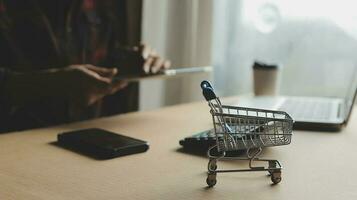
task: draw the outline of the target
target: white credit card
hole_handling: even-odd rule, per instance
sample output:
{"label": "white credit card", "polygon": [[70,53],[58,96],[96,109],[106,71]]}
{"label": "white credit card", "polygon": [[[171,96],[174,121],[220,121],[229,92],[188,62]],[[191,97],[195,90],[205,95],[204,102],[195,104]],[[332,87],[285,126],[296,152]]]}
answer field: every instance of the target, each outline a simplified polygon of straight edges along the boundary
{"label": "white credit card", "polygon": [[120,75],[113,78],[113,80],[117,81],[118,80],[123,80],[132,82],[149,79],[163,79],[175,77],[179,76],[183,76],[200,73],[209,73],[213,71],[213,70],[212,66],[202,66],[198,67],[192,67],[180,68],[168,69],[162,70],[155,74],[143,75],[132,75],[122,76]]}

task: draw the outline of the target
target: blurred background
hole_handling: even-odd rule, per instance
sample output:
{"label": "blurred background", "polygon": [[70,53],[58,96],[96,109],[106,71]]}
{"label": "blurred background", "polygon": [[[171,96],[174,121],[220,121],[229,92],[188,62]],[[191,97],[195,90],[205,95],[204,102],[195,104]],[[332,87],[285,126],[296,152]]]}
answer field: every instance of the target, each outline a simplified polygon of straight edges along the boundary
{"label": "blurred background", "polygon": [[349,82],[352,78],[352,71],[357,59],[357,14],[356,10],[357,2],[342,0],[324,1],[320,0],[310,1],[306,0],[294,1],[272,0],[222,0],[218,1],[206,0],[144,0],[142,4],[142,30],[141,39],[155,48],[164,56],[171,59],[173,68],[211,65],[215,68],[213,73],[166,80],[146,80],[140,82],[139,99],[139,110],[149,110],[163,106],[194,101],[202,100],[199,83],[203,78],[212,80],[219,95],[226,96],[248,94],[253,93],[252,67],[254,60],[280,65],[281,79],[279,93],[285,95],[326,96],[343,97],[347,91]]}

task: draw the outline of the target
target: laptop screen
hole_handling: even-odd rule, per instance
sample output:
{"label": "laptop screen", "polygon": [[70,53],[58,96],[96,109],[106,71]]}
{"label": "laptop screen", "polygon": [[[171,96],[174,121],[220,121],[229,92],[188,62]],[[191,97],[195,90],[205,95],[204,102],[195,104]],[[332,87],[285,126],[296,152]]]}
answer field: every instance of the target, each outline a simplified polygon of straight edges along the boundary
{"label": "laptop screen", "polygon": [[344,104],[345,108],[344,113],[346,113],[345,122],[346,123],[347,123],[351,114],[354,104],[355,98],[356,100],[357,90],[357,66],[356,64],[352,73],[353,74],[352,77],[348,91],[345,97],[345,102]]}

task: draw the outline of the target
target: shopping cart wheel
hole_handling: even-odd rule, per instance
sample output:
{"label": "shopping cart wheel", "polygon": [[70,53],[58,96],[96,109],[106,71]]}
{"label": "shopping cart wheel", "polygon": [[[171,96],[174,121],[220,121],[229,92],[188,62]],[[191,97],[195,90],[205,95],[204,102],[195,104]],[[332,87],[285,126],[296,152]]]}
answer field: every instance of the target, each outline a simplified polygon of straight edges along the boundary
{"label": "shopping cart wheel", "polygon": [[274,171],[274,168],[278,167],[277,166],[277,164],[275,160],[270,160],[268,161],[269,167],[269,171],[268,169],[269,174],[267,175],[271,176]]}
{"label": "shopping cart wheel", "polygon": [[272,173],[271,174],[271,180],[273,183],[274,184],[279,184],[277,183],[281,182],[282,178],[281,177],[281,171],[276,171]]}
{"label": "shopping cart wheel", "polygon": [[208,166],[208,170],[211,171],[215,171],[217,168],[217,161],[213,159],[209,161]]}
{"label": "shopping cart wheel", "polygon": [[206,182],[209,187],[214,187],[212,186],[216,185],[217,182],[216,177],[216,173],[209,173],[207,178],[206,181]]}

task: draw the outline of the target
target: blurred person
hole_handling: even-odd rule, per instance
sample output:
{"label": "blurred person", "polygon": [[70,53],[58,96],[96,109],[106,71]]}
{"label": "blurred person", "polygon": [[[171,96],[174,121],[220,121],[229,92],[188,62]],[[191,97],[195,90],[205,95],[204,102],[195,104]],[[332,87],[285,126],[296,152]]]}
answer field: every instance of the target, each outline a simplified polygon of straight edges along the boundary
{"label": "blurred person", "polygon": [[104,105],[103,98],[118,93],[129,84],[124,81],[115,81],[114,76],[129,74],[152,74],[170,66],[170,62],[160,57],[156,52],[146,45],[140,45],[133,47],[123,47],[120,43],[119,36],[122,30],[118,25],[117,1],[110,0],[0,0],[0,132],[12,131],[53,125],[102,116],[101,109]]}

